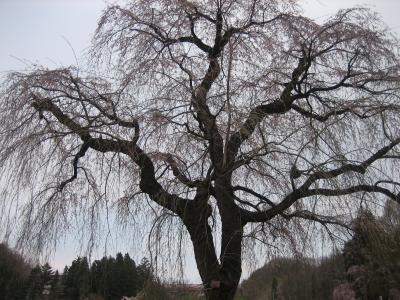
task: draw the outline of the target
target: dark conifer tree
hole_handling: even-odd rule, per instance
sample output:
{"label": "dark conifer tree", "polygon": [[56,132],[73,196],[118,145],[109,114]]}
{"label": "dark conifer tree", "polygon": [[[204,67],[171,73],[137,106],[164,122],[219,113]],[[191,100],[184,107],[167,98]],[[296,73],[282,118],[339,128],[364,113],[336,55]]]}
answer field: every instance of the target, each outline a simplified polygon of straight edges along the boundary
{"label": "dark conifer tree", "polygon": [[94,294],[104,295],[104,289],[103,278],[104,270],[103,272],[104,265],[103,260],[95,260],[92,264],[90,271],[91,285],[90,291]]}
{"label": "dark conifer tree", "polygon": [[127,281],[126,294],[132,296],[136,295],[137,291],[138,277],[136,265],[134,260],[130,257],[128,253],[126,253],[124,257],[124,265],[125,269]]}
{"label": "dark conifer tree", "polygon": [[81,259],[79,256],[77,259],[72,262],[71,266],[67,268],[67,271],[68,272],[64,273],[64,277],[65,293],[67,299],[74,300],[79,300],[80,296],[80,289],[79,291],[80,283],[79,273],[80,269]]}
{"label": "dark conifer tree", "polygon": [[33,300],[40,299],[42,295],[44,284],[42,274],[42,269],[40,265],[38,265],[32,269],[28,279],[28,281],[27,300]]}
{"label": "dark conifer tree", "polygon": [[55,273],[51,266],[47,263],[46,263],[42,266],[41,267],[41,271],[42,281],[45,286],[48,285],[52,286],[51,285],[54,279],[54,275]]}
{"label": "dark conifer tree", "polygon": [[152,274],[151,265],[148,259],[147,258],[143,258],[141,262],[137,267],[137,272],[138,278],[137,282],[138,290],[142,290],[145,285],[147,281],[151,281],[153,278]]}

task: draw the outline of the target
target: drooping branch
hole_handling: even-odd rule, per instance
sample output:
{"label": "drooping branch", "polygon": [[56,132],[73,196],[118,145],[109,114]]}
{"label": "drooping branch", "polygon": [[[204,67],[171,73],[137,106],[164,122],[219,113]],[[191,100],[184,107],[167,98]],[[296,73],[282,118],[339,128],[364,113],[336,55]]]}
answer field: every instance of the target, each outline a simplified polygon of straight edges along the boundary
{"label": "drooping branch", "polygon": [[353,115],[360,119],[366,119],[388,110],[394,111],[395,110],[400,110],[400,107],[393,105],[382,105],[374,107],[375,106],[368,107],[363,111],[359,112],[350,107],[341,108],[330,111],[323,114],[316,113],[311,110],[307,110],[295,104],[292,104],[292,109],[305,117],[310,119],[314,119],[320,122],[325,122],[331,119],[331,118],[344,115],[348,113]]}
{"label": "drooping branch", "polygon": [[271,201],[271,200],[264,196],[260,194],[249,188],[242,186],[235,186],[234,188],[233,186],[233,191],[242,191],[250,194],[261,200],[264,203],[266,203],[272,207],[276,205]]}
{"label": "drooping branch", "polygon": [[[81,86],[88,88],[87,84],[83,83],[85,82],[79,78],[72,76],[72,74],[68,74],[68,80],[70,80],[75,88],[75,92],[79,95],[77,97],[66,91],[61,92],[71,99],[78,101],[83,107],[87,103],[99,111],[101,115],[112,122],[116,125],[126,128],[135,130],[133,141],[136,142],[138,141],[140,134],[139,122],[136,118],[132,118],[128,121],[119,117],[116,111],[116,106],[112,99],[108,98],[111,96],[96,91],[96,97],[90,96],[83,92]],[[111,113],[99,103],[99,99],[104,101],[106,103],[111,107]],[[54,91],[51,89],[47,89],[41,85],[40,87],[41,89],[45,89],[48,91]],[[87,115],[87,111],[85,108],[85,112]],[[112,124],[106,124],[109,125],[114,125]]]}
{"label": "drooping branch", "polygon": [[[163,46],[163,48],[178,43],[189,43],[194,45],[203,52],[207,53],[211,52],[212,48],[201,40],[194,32],[194,30],[191,31],[191,35],[186,36],[170,37],[167,31],[156,23],[146,20],[144,20],[137,16],[131,11],[128,9],[123,8],[119,6],[113,6],[108,9],[108,14],[117,12],[123,17],[129,17],[129,22],[125,29],[124,27],[122,30],[129,30],[133,32],[140,34],[148,35],[160,42]],[[191,25],[194,29],[194,23],[195,19],[191,18]],[[104,21],[108,18],[106,13],[103,17]],[[100,23],[103,24],[99,27],[98,31],[104,24]]]}
{"label": "drooping branch", "polygon": [[355,193],[363,192],[374,193],[378,193],[382,194],[399,203],[400,205],[400,194],[396,194],[385,188],[373,185],[360,184],[362,185],[356,185],[348,188],[342,189],[306,189],[304,186],[292,192],[288,195],[278,204],[272,208],[264,211],[249,211],[241,208],[241,216],[246,223],[261,222],[266,222],[272,219],[278,215],[285,215],[285,210],[292,206],[295,202],[301,199],[313,196],[322,196],[335,197],[354,194]]}
{"label": "drooping branch", "polygon": [[283,213],[298,200],[312,196],[339,196],[348,195],[360,192],[380,193],[397,202],[400,204],[400,193],[396,194],[385,188],[378,185],[380,181],[379,181],[374,185],[360,184],[341,189],[327,189],[323,188],[311,189],[309,188],[318,180],[328,180],[350,172],[354,172],[364,174],[371,165],[378,160],[384,158],[386,154],[400,143],[400,138],[398,138],[385,147],[383,147],[377,151],[368,158],[359,164],[346,164],[341,167],[328,171],[318,171],[308,177],[300,187],[295,189],[285,197],[282,201],[270,208],[264,211],[259,211],[253,212],[242,209],[241,211],[243,219],[247,222],[266,222],[274,217]]}
{"label": "drooping branch", "polygon": [[248,22],[244,25],[240,27],[232,27],[227,31],[226,36],[227,36],[231,34],[235,34],[239,33],[241,34],[246,33],[247,30],[253,27],[264,27],[286,17],[288,15],[286,14],[282,13],[270,19],[266,20],[256,20],[251,16]]}
{"label": "drooping branch", "polygon": [[356,185],[348,188],[340,189],[311,189],[307,191],[307,196],[311,196],[320,195],[332,197],[336,196],[340,196],[347,195],[359,192],[365,192],[380,193],[397,202],[400,204],[400,194],[396,194],[385,188],[375,185],[371,185],[362,184]]}
{"label": "drooping branch", "polygon": [[[336,110],[323,114],[323,115],[315,113],[311,111],[306,110],[299,106],[294,104],[291,105],[291,106],[293,110],[294,110],[304,116],[311,119],[314,119],[321,122],[325,122],[331,118],[331,117],[338,116],[345,114],[352,111],[351,109],[347,108]],[[359,116],[362,118],[365,116]]]}
{"label": "drooping branch", "polygon": [[359,164],[346,164],[338,168],[332,170],[326,171],[318,171],[311,175],[309,177],[305,182],[303,186],[307,188],[311,186],[315,181],[322,179],[329,179],[337,177],[345,173],[352,172],[361,173],[359,174],[364,174],[369,166],[370,166],[376,161],[385,157],[386,154],[396,146],[400,144],[400,138],[397,138],[388,145],[380,149],[368,158]]}
{"label": "drooping branch", "polygon": [[337,218],[330,216],[321,215],[311,211],[306,210],[302,210],[300,211],[296,211],[292,213],[287,214],[283,213],[281,215],[284,219],[290,220],[294,218],[299,218],[301,219],[313,221],[319,223],[324,226],[329,225],[336,225],[350,230],[351,228],[349,225],[342,221]]}
{"label": "drooping branch", "polygon": [[181,198],[175,195],[170,194],[163,189],[156,179],[154,166],[152,161],[136,143],[135,141],[131,141],[120,139],[115,140],[102,138],[95,138],[91,136],[89,128],[85,128],[73,120],[61,110],[58,106],[48,99],[38,99],[36,96],[33,100],[32,106],[38,111],[51,113],[58,121],[74,133],[78,135],[88,148],[104,153],[109,152],[122,153],[128,156],[137,164],[140,169],[140,188],[145,193],[154,201],[163,207],[183,217],[185,207],[187,200]]}
{"label": "drooping branch", "polygon": [[253,133],[258,124],[260,124],[267,115],[284,113],[291,109],[291,105],[296,99],[291,94],[300,77],[311,65],[311,61],[308,60],[304,51],[304,56],[299,61],[297,66],[292,73],[290,82],[286,84],[286,86],[282,92],[280,98],[268,104],[258,106],[251,111],[248,117],[239,130],[232,135],[228,143],[227,152],[227,161],[232,164],[242,143],[248,139]]}
{"label": "drooping branch", "polygon": [[68,184],[72,182],[77,178],[78,174],[78,163],[80,158],[84,157],[86,153],[89,148],[89,146],[87,142],[86,142],[84,143],[83,143],[80,149],[75,156],[73,162],[73,175],[68,179],[62,182],[59,186],[58,191],[61,192],[67,184]]}
{"label": "drooping branch", "polygon": [[[389,104],[385,106],[379,101],[368,106],[358,109],[356,104],[352,101],[347,104],[343,104],[331,107],[329,96],[331,92],[348,89],[355,93],[364,93],[370,96],[386,96],[397,97],[398,87],[393,85],[400,80],[395,70],[398,69],[398,63],[389,60],[387,70],[377,72],[371,59],[371,53],[360,48],[359,40],[370,38],[380,52],[380,45],[373,33],[367,30],[362,32],[362,36],[357,36],[357,27],[349,28],[345,36],[334,34],[336,29],[347,25],[346,20],[355,10],[350,10],[342,13],[337,20],[322,26],[317,26],[309,32],[299,32],[299,38],[304,41],[290,54],[299,59],[299,63],[292,73],[290,82],[284,84],[285,87],[279,98],[266,105],[259,105],[252,109],[240,128],[229,140],[228,156],[232,165],[243,142],[251,137],[255,129],[268,115],[286,113],[292,109],[307,118],[324,122],[335,116],[351,113],[362,119],[368,118],[386,110],[398,109],[395,105]],[[336,80],[331,82],[325,78],[319,80],[318,72],[324,73],[319,69],[324,69],[331,58],[345,62],[344,66],[332,66]],[[316,102],[328,109],[327,113],[321,113],[314,112],[309,100],[312,96]],[[294,101],[306,99],[310,110],[305,109]],[[373,83],[375,88],[368,86]],[[321,96],[325,95],[326,99]],[[297,53],[301,53],[299,57]]]}

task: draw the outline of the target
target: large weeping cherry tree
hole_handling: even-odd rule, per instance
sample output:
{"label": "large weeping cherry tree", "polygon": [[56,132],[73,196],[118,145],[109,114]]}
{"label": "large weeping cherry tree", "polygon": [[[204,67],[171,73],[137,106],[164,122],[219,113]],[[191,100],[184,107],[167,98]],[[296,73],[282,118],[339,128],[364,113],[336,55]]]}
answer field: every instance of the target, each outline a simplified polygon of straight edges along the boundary
{"label": "large weeping cherry tree", "polygon": [[[365,8],[342,10],[322,24],[302,16],[295,0],[161,0],[155,1],[133,0],[123,6],[110,6],[103,13],[94,36],[87,67],[71,67],[52,70],[36,67],[27,72],[10,74],[1,87],[0,149],[3,195],[1,210],[10,216],[6,220],[15,219],[19,222],[16,238],[40,249],[63,233],[76,221],[93,230],[101,221],[103,208],[116,207],[121,220],[133,218],[146,206],[181,226],[190,237],[198,270],[208,299],[233,299],[241,276],[244,238],[272,244],[284,236],[294,245],[316,233],[309,228],[322,228],[333,237],[336,229],[347,228],[359,205],[378,205],[388,200],[400,203],[398,170],[400,154],[400,73],[398,41],[389,35],[377,16]],[[97,239],[94,229],[90,239]]]}

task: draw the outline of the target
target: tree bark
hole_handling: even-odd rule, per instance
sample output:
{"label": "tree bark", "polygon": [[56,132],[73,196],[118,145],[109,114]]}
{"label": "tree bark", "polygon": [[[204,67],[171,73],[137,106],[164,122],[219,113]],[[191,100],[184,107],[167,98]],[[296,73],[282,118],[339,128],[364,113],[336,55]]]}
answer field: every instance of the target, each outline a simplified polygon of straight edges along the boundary
{"label": "tree bark", "polygon": [[233,299],[237,289],[242,272],[241,266],[243,261],[241,257],[242,251],[243,225],[241,218],[240,212],[233,199],[233,189],[231,183],[231,178],[230,174],[221,174],[215,182],[215,196],[221,218],[222,227],[221,250],[220,258],[221,266],[220,270],[221,280],[221,286],[219,290],[219,298],[214,299]]}
{"label": "tree bark", "polygon": [[239,212],[233,201],[233,192],[228,178],[216,182],[215,196],[217,200],[218,207],[221,215],[222,225],[221,253],[219,260],[217,257],[214,244],[211,227],[208,223],[208,219],[211,215],[211,208],[207,202],[208,196],[199,197],[188,205],[185,213],[182,219],[191,237],[197,266],[205,289],[206,298],[209,300],[233,300],[238,286],[241,275],[241,245],[243,234],[243,228]]}

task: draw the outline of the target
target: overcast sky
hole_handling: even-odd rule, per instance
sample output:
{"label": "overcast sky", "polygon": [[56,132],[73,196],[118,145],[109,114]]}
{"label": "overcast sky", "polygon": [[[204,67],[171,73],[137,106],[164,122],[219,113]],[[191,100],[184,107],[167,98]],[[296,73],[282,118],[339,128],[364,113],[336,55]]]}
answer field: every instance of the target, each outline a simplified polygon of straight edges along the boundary
{"label": "overcast sky", "polygon": [[[90,38],[96,27],[99,16],[108,3],[104,0],[0,0],[0,76],[10,70],[23,70],[28,64],[37,63],[51,68],[74,64],[76,64],[75,51],[78,60],[82,59],[82,55],[89,44]],[[400,19],[398,15],[400,8],[400,0],[371,0],[367,1],[347,0],[300,0],[305,10],[306,15],[317,20],[322,20],[339,9],[354,6],[358,4],[367,5],[381,14],[383,20],[393,32],[400,33]],[[52,265],[60,269],[66,264],[70,264],[72,259],[77,256],[72,246],[58,251],[52,259]],[[189,260],[186,276],[190,281],[200,281],[193,260]]]}
{"label": "overcast sky", "polygon": [[[0,72],[25,68],[25,63],[37,63],[51,67],[75,64],[74,50],[79,58],[89,44],[91,35],[96,28],[98,17],[107,4],[106,0],[0,0]],[[306,15],[316,19],[322,19],[341,8],[353,6],[357,4],[367,5],[379,12],[386,23],[394,30],[400,31],[400,19],[398,15],[400,4],[400,0],[370,0],[366,1],[348,0],[300,0],[304,7]]]}

